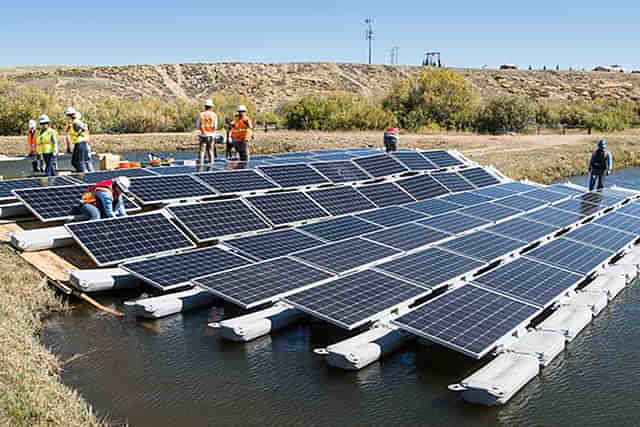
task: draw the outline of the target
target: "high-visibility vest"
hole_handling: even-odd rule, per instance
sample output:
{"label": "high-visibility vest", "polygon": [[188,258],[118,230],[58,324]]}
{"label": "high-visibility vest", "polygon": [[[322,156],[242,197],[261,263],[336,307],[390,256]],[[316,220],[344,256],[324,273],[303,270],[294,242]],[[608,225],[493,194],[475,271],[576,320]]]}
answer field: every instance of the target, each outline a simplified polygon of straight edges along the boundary
{"label": "high-visibility vest", "polygon": [[85,203],[91,204],[99,208],[104,216],[104,210],[96,193],[99,191],[108,192],[112,196],[114,204],[115,204],[120,196],[120,193],[114,189],[114,184],[115,180],[109,179],[110,180],[105,180],[93,185],[89,186],[85,192],[82,196],[82,201]]}
{"label": "high-visibility vest", "polygon": [[[231,137],[235,141],[247,141],[251,138],[252,134],[252,130],[250,126],[251,124],[250,119],[248,116],[243,119],[239,118],[234,120],[231,125]],[[244,124],[246,120],[250,125]]]}
{"label": "high-visibility vest", "polygon": [[54,152],[54,142],[53,140],[56,133],[55,129],[49,128],[45,131],[41,131],[38,135],[37,142],[37,154],[48,154]]}
{"label": "high-visibility vest", "polygon": [[66,129],[66,133],[70,136],[70,139],[73,144],[84,141],[88,141],[89,137],[89,131],[76,132],[74,128],[73,123],[72,123],[68,125]]}
{"label": "high-visibility vest", "polygon": [[217,117],[213,111],[208,110],[200,113],[200,130],[201,134],[210,134],[215,132],[215,124]]}
{"label": "high-visibility vest", "polygon": [[28,144],[28,153],[29,155],[36,154],[37,150],[37,131],[34,130],[32,133],[30,130],[27,132]]}

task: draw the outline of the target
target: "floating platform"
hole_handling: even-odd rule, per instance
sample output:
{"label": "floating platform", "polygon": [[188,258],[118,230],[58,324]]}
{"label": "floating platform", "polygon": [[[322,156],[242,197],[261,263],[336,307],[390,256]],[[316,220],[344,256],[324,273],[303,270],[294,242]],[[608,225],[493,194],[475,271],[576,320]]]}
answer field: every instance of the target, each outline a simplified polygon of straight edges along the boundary
{"label": "floating platform", "polygon": [[550,316],[536,327],[536,330],[552,332],[560,334],[565,338],[567,342],[571,342],[591,321],[593,317],[593,313],[591,309],[577,306],[561,306]]}
{"label": "floating platform", "polygon": [[195,288],[184,291],[160,296],[141,299],[125,303],[127,306],[132,307],[136,316],[151,319],[156,319],[212,305],[215,300],[215,296],[209,292],[200,288]]}
{"label": "floating platform", "polygon": [[69,271],[69,276],[70,284],[75,288],[83,292],[97,292],[137,288],[139,285],[139,281],[136,277],[125,271],[119,268],[109,268],[107,269],[97,269],[75,270]]}
{"label": "floating platform", "polygon": [[74,242],[70,233],[63,226],[53,227],[16,231],[11,233],[11,245],[18,250],[26,252],[39,251],[63,247],[72,245]]}

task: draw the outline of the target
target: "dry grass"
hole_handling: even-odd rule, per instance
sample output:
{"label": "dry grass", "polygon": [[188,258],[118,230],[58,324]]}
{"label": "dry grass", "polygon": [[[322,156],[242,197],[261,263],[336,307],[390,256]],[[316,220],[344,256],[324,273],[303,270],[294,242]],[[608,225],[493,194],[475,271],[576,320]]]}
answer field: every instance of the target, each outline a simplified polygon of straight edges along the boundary
{"label": "dry grass", "polygon": [[0,298],[0,426],[96,426],[107,425],[98,421],[90,408],[78,394],[61,383],[59,377],[59,362],[40,342],[37,335],[42,326],[41,315],[51,312],[65,310],[66,306],[56,298],[52,290],[47,287],[43,277],[4,244],[0,248],[0,282],[2,286],[2,294]]}

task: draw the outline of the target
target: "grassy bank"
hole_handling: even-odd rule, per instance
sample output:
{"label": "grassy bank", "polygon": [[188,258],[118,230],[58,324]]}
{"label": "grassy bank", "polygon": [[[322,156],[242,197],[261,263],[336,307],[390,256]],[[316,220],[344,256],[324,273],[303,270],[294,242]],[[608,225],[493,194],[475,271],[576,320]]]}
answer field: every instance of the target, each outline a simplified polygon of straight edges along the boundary
{"label": "grassy bank", "polygon": [[41,317],[46,314],[65,309],[65,305],[56,298],[52,290],[47,287],[43,276],[3,244],[0,248],[0,282],[2,286],[2,294],[0,298],[0,426],[99,426],[104,424],[99,422],[89,407],[79,395],[60,382],[59,375],[60,363],[49,351],[42,346],[38,338],[38,333],[42,326]]}

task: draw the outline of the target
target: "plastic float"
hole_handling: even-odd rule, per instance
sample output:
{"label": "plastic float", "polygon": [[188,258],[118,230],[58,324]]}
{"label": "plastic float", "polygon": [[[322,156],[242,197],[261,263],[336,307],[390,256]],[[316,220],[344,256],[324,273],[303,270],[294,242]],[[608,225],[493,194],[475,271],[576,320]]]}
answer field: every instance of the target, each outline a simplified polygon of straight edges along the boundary
{"label": "plastic float", "polygon": [[490,406],[503,405],[539,373],[540,365],[538,358],[530,355],[507,352],[501,354],[481,369],[457,384],[450,385],[449,390],[460,392],[462,397],[468,402]]}
{"label": "plastic float", "polygon": [[58,227],[53,227],[30,230],[23,230],[10,233],[11,239],[11,245],[18,250],[27,252],[45,250],[73,245],[74,241],[70,234],[62,225]]}
{"label": "plastic float", "polygon": [[75,288],[83,292],[96,292],[123,289],[129,289],[138,287],[139,283],[138,279],[129,273],[119,268],[109,268],[107,269],[96,269],[74,270],[68,271],[71,285]]}
{"label": "plastic float", "polygon": [[276,303],[272,307],[242,316],[209,324],[210,327],[220,329],[222,338],[237,342],[247,342],[270,333],[277,330],[282,329],[300,320],[306,316],[303,313],[287,304],[283,303]]}
{"label": "plastic float", "polygon": [[568,300],[566,304],[572,307],[580,308],[584,308],[592,311],[594,317],[595,316],[599,315],[602,310],[606,307],[608,303],[608,299],[607,294],[603,293],[583,292],[579,291]]}
{"label": "plastic float", "polygon": [[400,349],[411,337],[407,334],[397,328],[392,326],[379,324],[367,331],[350,338],[324,348],[314,350],[315,354],[326,355],[327,364],[335,367],[347,370],[359,370]]}
{"label": "plastic float", "polygon": [[532,356],[537,358],[541,366],[546,366],[559,354],[565,349],[565,340],[563,336],[557,333],[552,332],[532,330],[527,334],[517,340],[506,348],[504,351],[519,354]]}
{"label": "plastic float", "polygon": [[22,217],[31,215],[31,212],[27,209],[23,203],[17,202],[19,203],[12,203],[0,206],[0,218],[9,218]]}
{"label": "plastic float", "polygon": [[591,321],[593,317],[593,313],[591,309],[579,306],[561,306],[551,315],[537,326],[535,329],[539,331],[553,332],[564,336],[567,342],[571,342]]}
{"label": "plastic float", "polygon": [[609,301],[613,300],[626,286],[627,282],[624,276],[620,275],[613,276],[599,276],[581,290],[586,293],[602,293],[606,294]]}
{"label": "plastic float", "polygon": [[602,276],[609,277],[622,276],[627,284],[634,280],[637,276],[638,269],[636,265],[629,263],[618,263],[606,269],[602,272]]}
{"label": "plastic float", "polygon": [[185,291],[154,297],[141,299],[127,302],[124,304],[133,308],[136,316],[145,318],[156,319],[187,311],[212,305],[215,299],[213,294],[199,287],[196,287]]}

